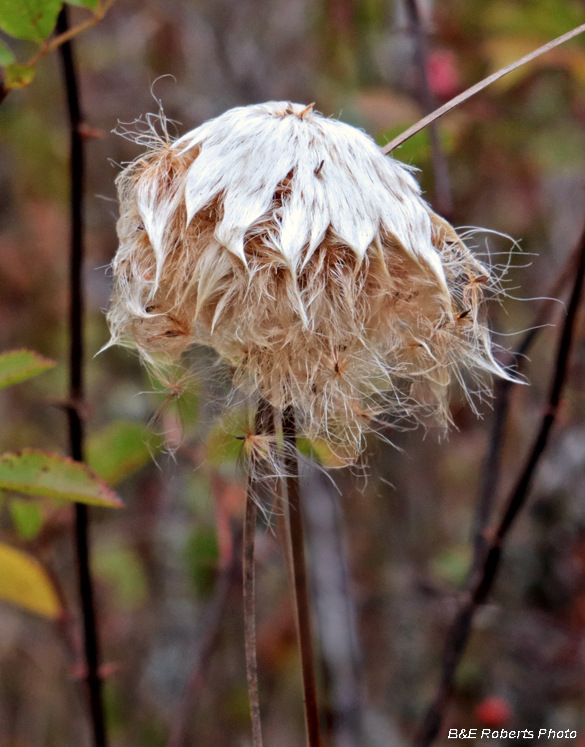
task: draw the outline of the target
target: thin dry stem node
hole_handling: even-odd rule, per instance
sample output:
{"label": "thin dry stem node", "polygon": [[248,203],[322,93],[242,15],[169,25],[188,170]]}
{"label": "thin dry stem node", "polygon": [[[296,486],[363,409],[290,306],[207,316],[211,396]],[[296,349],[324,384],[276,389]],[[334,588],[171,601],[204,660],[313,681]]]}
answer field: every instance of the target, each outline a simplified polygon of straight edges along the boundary
{"label": "thin dry stem node", "polygon": [[123,170],[117,180],[121,209],[118,230],[120,245],[113,263],[115,286],[109,320],[113,342],[136,347],[144,360],[156,367],[161,359],[177,359],[192,344],[210,345],[232,369],[234,386],[249,394],[257,392],[279,410],[294,404],[304,436],[325,438],[332,447],[349,455],[360,453],[366,431],[407,420],[422,421],[433,415],[442,423],[449,422],[448,391],[454,381],[468,391],[488,392],[488,374],[507,376],[493,358],[491,341],[482,311],[485,294],[497,285],[489,268],[478,261],[447,222],[430,210],[408,168],[382,153],[366,133],[315,112],[312,105],[271,102],[233,109],[173,141],[166,132],[137,137],[149,150]]}

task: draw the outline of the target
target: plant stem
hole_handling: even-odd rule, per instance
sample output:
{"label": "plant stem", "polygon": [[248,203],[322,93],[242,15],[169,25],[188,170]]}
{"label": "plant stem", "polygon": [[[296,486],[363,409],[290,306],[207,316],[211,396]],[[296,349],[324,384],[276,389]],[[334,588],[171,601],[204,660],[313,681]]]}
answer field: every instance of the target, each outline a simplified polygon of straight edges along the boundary
{"label": "plant stem", "polygon": [[[68,41],[59,48],[67,97],[70,133],[70,198],[71,232],[69,289],[70,293],[69,324],[70,345],[69,356],[69,391],[68,414],[70,453],[73,460],[82,461],[84,457],[84,424],[82,418],[84,394],[84,350],[83,329],[85,305],[82,273],[84,258],[84,150],[81,132],[82,117],[76,65],[72,43]],[[89,559],[89,518],[87,505],[75,504],[75,542],[79,577],[78,581],[83,620],[85,662],[94,747],[107,747],[107,741],[99,670],[100,658],[93,589]],[[57,30],[60,35],[66,33],[69,27],[67,10],[65,6],[58,17]]]}
{"label": "plant stem", "polygon": [[253,747],[262,747],[262,737],[258,679],[258,671],[256,649],[255,589],[254,555],[257,512],[257,506],[251,491],[250,484],[253,479],[250,471],[248,481],[249,485],[246,500],[246,507],[243,538],[243,600],[246,670],[252,726],[252,739]]}
{"label": "plant stem", "polygon": [[[256,525],[258,506],[256,493],[258,456],[253,441],[250,453],[243,538],[243,595],[245,642],[246,669],[252,724],[253,747],[262,747],[262,738],[256,648],[255,583],[254,557]],[[260,398],[255,418],[254,436],[273,436],[275,429],[273,408],[267,400]]]}
{"label": "plant stem", "polygon": [[[473,531],[474,535],[473,542],[474,546],[470,577],[474,575],[485,554],[487,543],[485,532],[491,519],[499,482],[501,455],[504,444],[505,427],[509,410],[511,393],[516,382],[508,379],[500,379],[496,381],[492,424],[487,452],[482,469],[482,476],[476,514]],[[522,363],[535,340],[549,318],[556,299],[564,290],[574,275],[580,252],[579,242],[572,250],[556,278],[544,296],[544,301],[540,304],[527,332],[510,356],[506,365],[515,367],[516,371],[520,370]]]}
{"label": "plant stem", "polygon": [[311,616],[307,571],[304,548],[305,544],[297,457],[296,434],[296,424],[294,408],[290,406],[283,411],[282,422],[284,441],[284,456],[289,516],[289,525],[294,577],[295,601],[304,693],[305,717],[309,747],[320,747],[321,743],[314,654],[312,637]]}
{"label": "plant stem", "polygon": [[430,747],[439,734],[447,704],[453,688],[456,671],[469,639],[475,614],[490,592],[497,576],[505,542],[515,521],[528,498],[535,473],[545,449],[558,412],[562,390],[565,383],[585,274],[585,228],[581,236],[579,257],[574,282],[565,320],[558,345],[554,371],[551,381],[547,403],[542,415],[539,430],[516,484],[510,495],[498,526],[491,536],[474,582],[465,602],[456,617],[447,637],[444,651],[441,678],[432,703],[415,738],[415,747]]}

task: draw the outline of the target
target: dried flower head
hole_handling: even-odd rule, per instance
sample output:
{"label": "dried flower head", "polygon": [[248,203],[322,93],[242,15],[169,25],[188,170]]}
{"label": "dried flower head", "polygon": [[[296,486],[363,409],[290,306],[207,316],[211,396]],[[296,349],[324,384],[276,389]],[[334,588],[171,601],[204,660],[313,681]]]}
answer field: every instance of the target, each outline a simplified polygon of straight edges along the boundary
{"label": "dried flower head", "polygon": [[364,432],[383,417],[423,419],[434,413],[441,422],[448,420],[447,393],[452,381],[482,389],[483,373],[504,374],[492,357],[490,337],[480,313],[485,292],[492,284],[489,270],[474,257],[451,226],[430,210],[408,168],[381,153],[373,140],[362,131],[314,112],[312,107],[286,102],[270,102],[231,110],[173,141],[166,137],[150,140],[148,152],[126,167],[117,180],[122,213],[118,223],[120,246],[113,263],[115,286],[109,318],[113,341],[134,346],[147,361],[156,362],[161,355],[175,357],[195,343],[211,346],[231,366],[236,387],[259,392],[278,409],[294,404],[306,435],[323,437],[353,453],[359,452]]}

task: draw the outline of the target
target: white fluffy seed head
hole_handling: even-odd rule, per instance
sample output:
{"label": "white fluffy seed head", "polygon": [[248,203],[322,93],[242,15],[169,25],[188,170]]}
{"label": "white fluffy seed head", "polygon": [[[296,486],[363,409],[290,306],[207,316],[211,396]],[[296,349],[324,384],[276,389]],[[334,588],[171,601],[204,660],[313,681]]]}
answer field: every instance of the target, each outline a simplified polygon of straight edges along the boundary
{"label": "white fluffy seed head", "polygon": [[129,165],[118,178],[121,215],[118,225],[120,246],[113,263],[115,286],[109,318],[113,341],[135,346],[148,362],[179,355],[193,343],[209,345],[232,367],[235,386],[257,391],[279,409],[295,404],[306,435],[324,437],[348,454],[359,453],[365,432],[389,413],[393,420],[426,418],[433,411],[442,422],[448,420],[447,394],[450,383],[475,377],[482,388],[482,371],[504,375],[492,357],[489,332],[481,320],[481,302],[491,282],[489,271],[476,260],[449,224],[429,210],[409,169],[382,154],[370,136],[346,124],[317,114],[311,107],[287,102],[273,102],[232,109],[172,142],[166,137],[152,142],[146,154]]}

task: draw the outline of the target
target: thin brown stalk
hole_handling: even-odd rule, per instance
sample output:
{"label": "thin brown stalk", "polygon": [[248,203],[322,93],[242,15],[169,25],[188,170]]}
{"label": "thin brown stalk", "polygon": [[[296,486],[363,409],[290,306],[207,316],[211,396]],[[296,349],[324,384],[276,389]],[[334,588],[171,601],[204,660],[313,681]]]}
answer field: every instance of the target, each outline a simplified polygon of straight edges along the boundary
{"label": "thin brown stalk", "polygon": [[[253,442],[250,453],[243,540],[243,596],[246,668],[252,725],[252,738],[254,747],[263,747],[260,713],[256,643],[255,586],[255,576],[254,559],[256,524],[258,507],[257,482],[257,467],[258,457]],[[272,406],[265,399],[260,398],[256,414],[254,428],[254,436],[274,435],[274,412]]]}
{"label": "thin brown stalk", "polygon": [[391,141],[382,148],[383,154],[388,154],[400,146],[414,135],[494,82],[516,69],[569,40],[585,32],[585,23],[560,36],[482,80],[452,99],[448,102],[420,120]]}
{"label": "thin brown stalk", "polygon": [[258,679],[258,671],[256,649],[255,585],[254,559],[257,510],[257,505],[254,497],[251,493],[250,484],[253,480],[250,471],[248,492],[246,498],[246,508],[243,539],[243,603],[246,669],[252,726],[252,742],[254,747],[262,747],[262,737]]}
{"label": "thin brown stalk", "polygon": [[305,553],[305,542],[298,468],[296,438],[296,420],[293,406],[289,406],[282,413],[282,424],[284,440],[284,457],[288,503],[290,540],[294,575],[295,604],[302,671],[306,727],[309,747],[321,747],[321,742],[314,653],[311,622],[311,614]]}
{"label": "thin brown stalk", "polygon": [[[418,69],[420,97],[424,111],[428,114],[436,109],[436,102],[429,84],[428,73],[428,38],[421,19],[418,0],[405,0],[406,9],[408,14],[415,47],[415,61]],[[436,208],[446,218],[452,210],[451,188],[447,160],[441,146],[439,129],[437,123],[433,122],[429,126],[429,132],[435,184],[436,200]]]}
{"label": "thin brown stalk", "polygon": [[431,705],[415,738],[415,747],[429,747],[438,736],[448,701],[452,692],[456,671],[470,637],[473,620],[478,609],[485,601],[492,588],[499,569],[504,545],[517,517],[527,501],[536,471],[546,447],[558,413],[561,395],[565,383],[585,274],[585,228],[580,241],[578,263],[571,295],[558,345],[554,369],[546,405],[543,412],[538,433],[514,488],[509,496],[500,522],[489,540],[474,583],[449,632],[444,651],[440,682]]}
{"label": "thin brown stalk", "polygon": [[[285,486],[281,480],[277,478],[273,481],[273,486],[271,491],[273,496],[273,512],[275,515],[276,535],[283,557],[287,579],[288,587],[291,594],[294,595],[294,573],[291,549],[287,502],[284,493]],[[275,453],[273,461],[274,465],[278,462],[278,458]]]}
{"label": "thin brown stalk", "polygon": [[[70,454],[73,459],[83,462],[85,437],[82,414],[84,398],[84,329],[85,303],[83,282],[84,240],[84,146],[81,131],[83,122],[76,64],[71,40],[66,42],[60,47],[63,75],[67,97],[70,133],[71,158],[70,163],[70,196],[71,230],[69,287],[70,294],[69,323],[70,348],[69,353],[69,405],[67,409],[69,428]],[[105,722],[100,671],[100,652],[90,560],[89,514],[87,505],[75,504],[75,541],[78,569],[79,593],[83,619],[83,633],[87,683],[94,747],[107,747],[108,743]],[[59,33],[66,34],[69,28],[67,10],[65,6],[58,16],[57,29]]]}

